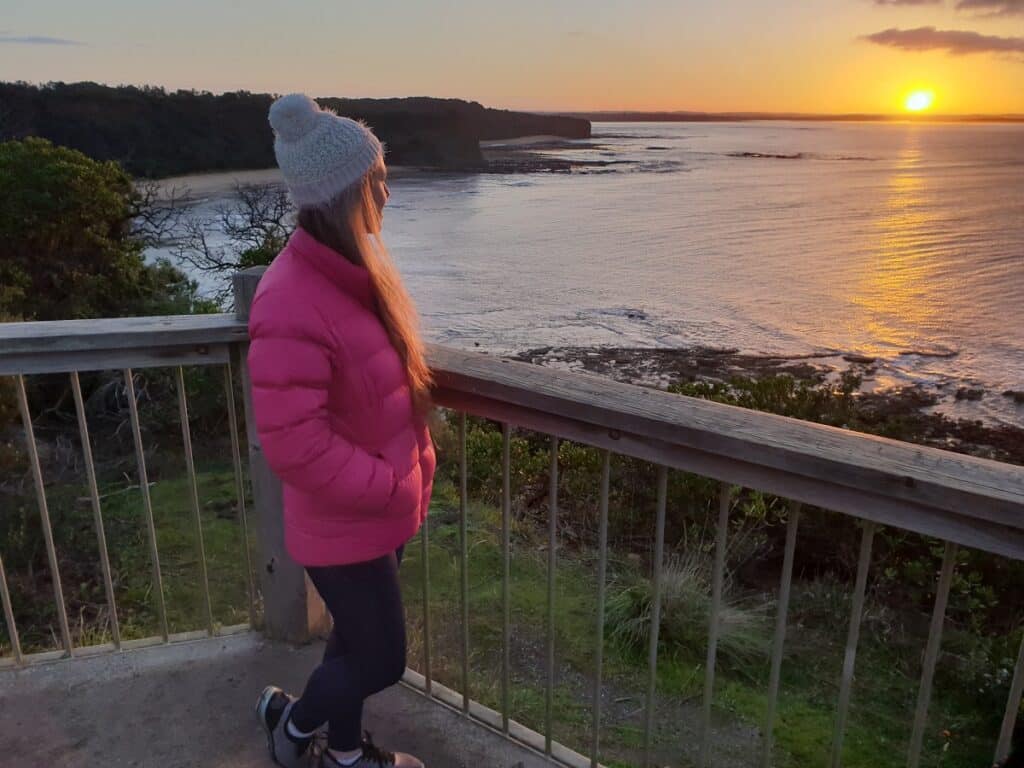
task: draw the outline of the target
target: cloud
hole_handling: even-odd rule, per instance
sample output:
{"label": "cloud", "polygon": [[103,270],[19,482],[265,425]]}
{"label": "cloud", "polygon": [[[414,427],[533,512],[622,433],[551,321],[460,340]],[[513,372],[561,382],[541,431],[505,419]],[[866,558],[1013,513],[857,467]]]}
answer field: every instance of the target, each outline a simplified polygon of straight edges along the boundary
{"label": "cloud", "polygon": [[959,10],[977,11],[980,15],[994,16],[1024,15],[1024,0],[960,0],[955,7]]}
{"label": "cloud", "polygon": [[942,50],[955,56],[985,53],[1024,54],[1024,37],[1005,37],[986,35],[971,31],[953,30],[940,30],[930,26],[906,30],[894,28],[864,36],[864,39],[877,44],[915,52]]}
{"label": "cloud", "polygon": [[908,6],[931,5],[936,5],[941,4],[944,0],[873,0],[875,5],[888,6]]}
{"label": "cloud", "polygon": [[12,36],[3,31],[0,35],[0,44],[52,45],[57,46],[81,46],[86,44],[79,41],[61,38],[34,35],[24,36]]}

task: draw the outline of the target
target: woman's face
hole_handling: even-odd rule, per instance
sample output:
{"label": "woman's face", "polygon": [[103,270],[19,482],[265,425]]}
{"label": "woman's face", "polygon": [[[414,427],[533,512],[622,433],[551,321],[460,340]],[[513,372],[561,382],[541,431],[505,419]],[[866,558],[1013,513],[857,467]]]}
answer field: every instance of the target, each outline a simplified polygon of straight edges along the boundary
{"label": "woman's face", "polygon": [[376,209],[378,221],[382,220],[383,209],[389,198],[390,194],[387,182],[387,168],[382,158],[371,171],[371,188],[373,199]]}

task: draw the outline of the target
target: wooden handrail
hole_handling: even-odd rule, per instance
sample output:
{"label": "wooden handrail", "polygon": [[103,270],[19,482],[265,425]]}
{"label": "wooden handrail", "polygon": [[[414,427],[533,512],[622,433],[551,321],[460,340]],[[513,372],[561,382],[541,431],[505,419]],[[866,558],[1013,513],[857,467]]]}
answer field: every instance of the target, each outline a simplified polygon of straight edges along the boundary
{"label": "wooden handrail", "polygon": [[0,360],[13,355],[31,353],[38,355],[117,349],[141,349],[164,346],[179,346],[227,343],[247,340],[246,323],[234,314],[201,314],[148,317],[135,317],[29,322],[0,323]]}
{"label": "wooden handrail", "polygon": [[[868,519],[1024,560],[1024,471],[1022,467],[622,383],[591,374],[570,373],[433,344],[427,352],[438,381],[438,404],[594,445]],[[246,321],[232,314],[0,324],[0,374],[170,365],[221,361],[230,345],[247,340]]]}
{"label": "wooden handrail", "polygon": [[247,325],[233,314],[200,315],[121,318],[34,322],[0,323],[0,375],[59,373],[79,371],[227,363],[230,344],[247,341]]}
{"label": "wooden handrail", "polygon": [[600,447],[867,519],[1024,560],[1024,467],[622,383],[591,374],[571,373],[433,345],[429,356],[440,386],[436,399],[442,405]]}

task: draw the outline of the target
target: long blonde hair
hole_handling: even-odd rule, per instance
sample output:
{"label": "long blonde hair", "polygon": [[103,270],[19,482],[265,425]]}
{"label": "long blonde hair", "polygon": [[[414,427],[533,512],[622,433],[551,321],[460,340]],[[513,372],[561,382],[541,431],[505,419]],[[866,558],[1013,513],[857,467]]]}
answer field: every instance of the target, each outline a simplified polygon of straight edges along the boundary
{"label": "long blonde hair", "polygon": [[336,251],[353,263],[367,270],[374,290],[378,315],[405,368],[415,410],[424,417],[431,408],[431,392],[433,376],[426,362],[425,346],[421,336],[418,313],[395,265],[380,237],[381,216],[373,197],[372,181],[373,169],[358,182],[347,188],[327,206],[301,208],[298,213],[298,224],[317,240]]}

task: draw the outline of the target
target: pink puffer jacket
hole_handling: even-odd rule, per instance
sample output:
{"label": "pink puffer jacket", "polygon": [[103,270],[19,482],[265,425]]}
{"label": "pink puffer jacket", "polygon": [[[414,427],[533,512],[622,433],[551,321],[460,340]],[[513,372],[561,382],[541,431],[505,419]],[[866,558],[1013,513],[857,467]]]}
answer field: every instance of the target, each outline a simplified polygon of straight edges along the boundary
{"label": "pink puffer jacket", "polygon": [[428,510],[436,461],[427,425],[413,410],[407,376],[403,365],[375,311],[374,295],[368,272],[322,244],[299,227],[263,276],[251,308],[249,326],[251,341],[248,358],[257,431],[267,462],[284,483],[285,542],[289,553],[301,565],[317,566],[361,562],[392,552],[416,533]]}

